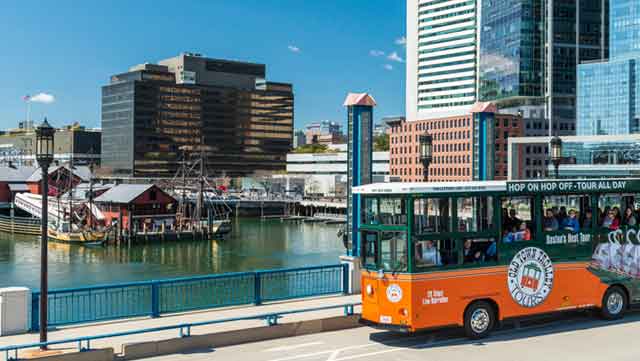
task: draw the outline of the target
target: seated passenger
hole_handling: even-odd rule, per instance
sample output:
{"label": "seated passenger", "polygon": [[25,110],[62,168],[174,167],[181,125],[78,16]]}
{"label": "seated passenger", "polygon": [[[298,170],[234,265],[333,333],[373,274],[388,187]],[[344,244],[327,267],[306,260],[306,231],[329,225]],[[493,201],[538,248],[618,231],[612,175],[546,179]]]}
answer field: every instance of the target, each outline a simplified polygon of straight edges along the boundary
{"label": "seated passenger", "polygon": [[564,230],[566,230],[574,232],[579,232],[580,228],[579,222],[576,216],[576,211],[573,209],[571,209],[568,214],[568,217],[564,219],[562,226]]}
{"label": "seated passenger", "polygon": [[556,231],[557,231],[559,227],[558,222],[553,213],[553,209],[547,209],[543,221],[543,228],[545,232]]}
{"label": "seated passenger", "polygon": [[591,228],[593,223],[593,214],[591,210],[589,209],[588,208],[585,212],[585,216],[582,222],[582,228]]}
{"label": "seated passenger", "polygon": [[464,241],[463,250],[463,262],[466,263],[471,263],[480,262],[482,259],[482,252],[475,247],[473,247],[473,243],[472,240],[468,239]]}
{"label": "seated passenger", "polygon": [[488,261],[497,261],[497,245],[494,239],[492,239],[491,242],[487,248],[485,252],[485,260]]}
{"label": "seated passenger", "polygon": [[631,208],[627,208],[625,212],[625,214],[622,221],[622,224],[626,226],[635,226],[637,222],[636,223],[636,219]]}
{"label": "seated passenger", "polygon": [[620,226],[619,220],[616,218],[614,210],[610,210],[606,216],[602,224],[603,229],[604,228],[608,228],[610,230],[618,230]]}
{"label": "seated passenger", "polygon": [[530,241],[531,239],[531,232],[528,227],[526,223],[527,222],[522,222],[520,226],[520,230],[516,233],[515,241]]}
{"label": "seated passenger", "polygon": [[417,250],[416,254],[417,254],[421,264],[428,266],[438,266],[442,264],[440,253],[432,240],[428,240],[424,242],[420,242],[422,243],[421,249]]}
{"label": "seated passenger", "polygon": [[506,229],[503,233],[503,237],[502,242],[504,243],[508,243],[515,242],[516,240],[516,228],[514,227],[509,228],[511,229]]}
{"label": "seated passenger", "polygon": [[563,222],[567,217],[567,211],[565,206],[561,206],[559,211],[557,214],[557,219],[559,224],[562,224]]}
{"label": "seated passenger", "polygon": [[516,209],[510,209],[509,211],[509,215],[505,221],[504,220],[505,227],[506,229],[510,229],[513,227],[519,227],[522,222],[517,216],[517,212]]}

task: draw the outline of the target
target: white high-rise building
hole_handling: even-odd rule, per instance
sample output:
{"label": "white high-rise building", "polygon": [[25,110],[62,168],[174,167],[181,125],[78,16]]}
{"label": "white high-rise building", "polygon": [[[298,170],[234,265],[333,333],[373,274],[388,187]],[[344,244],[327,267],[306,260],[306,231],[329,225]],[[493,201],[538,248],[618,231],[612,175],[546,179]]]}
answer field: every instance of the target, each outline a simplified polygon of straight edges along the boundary
{"label": "white high-rise building", "polygon": [[477,99],[476,74],[477,55],[476,8],[477,0],[407,0],[407,50],[406,113],[407,121],[412,121],[466,114]]}

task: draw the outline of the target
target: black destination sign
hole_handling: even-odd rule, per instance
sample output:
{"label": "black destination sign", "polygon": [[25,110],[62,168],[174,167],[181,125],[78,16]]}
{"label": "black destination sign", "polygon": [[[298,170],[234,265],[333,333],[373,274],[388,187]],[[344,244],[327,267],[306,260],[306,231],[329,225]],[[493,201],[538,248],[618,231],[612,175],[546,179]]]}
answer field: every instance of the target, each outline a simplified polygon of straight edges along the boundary
{"label": "black destination sign", "polygon": [[510,193],[525,193],[548,192],[577,192],[600,191],[620,191],[629,190],[636,182],[625,180],[586,180],[584,181],[557,181],[525,182],[509,182],[507,185],[507,191]]}

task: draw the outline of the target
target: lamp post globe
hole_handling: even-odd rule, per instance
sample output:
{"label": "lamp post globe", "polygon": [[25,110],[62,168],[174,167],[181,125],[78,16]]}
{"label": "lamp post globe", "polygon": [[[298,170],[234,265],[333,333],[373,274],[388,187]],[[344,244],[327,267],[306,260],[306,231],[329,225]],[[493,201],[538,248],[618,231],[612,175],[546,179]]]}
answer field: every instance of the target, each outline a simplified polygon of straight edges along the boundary
{"label": "lamp post globe", "polygon": [[[41,258],[39,308],[39,319],[40,323],[39,327],[41,343],[47,342],[48,310],[48,235],[48,169],[54,158],[54,140],[55,130],[48,122],[46,118],[44,122],[35,129],[36,139],[36,159],[41,169],[42,178],[41,183],[42,206],[41,209]],[[47,348],[46,346],[40,346],[43,350]]]}
{"label": "lamp post globe", "polygon": [[559,179],[559,166],[562,160],[562,153],[563,143],[561,138],[555,135],[550,141],[550,155],[551,161],[554,166],[555,170],[555,177]]}
{"label": "lamp post globe", "polygon": [[433,158],[433,138],[430,134],[426,133],[419,136],[420,152],[420,158],[423,165],[424,171],[424,180],[428,181],[429,170],[429,166]]}
{"label": "lamp post globe", "polygon": [[54,156],[54,138],[55,130],[48,122],[46,118],[45,118],[44,122],[39,126],[35,129],[36,137],[36,151],[35,149],[37,163],[41,168],[45,166],[49,166],[53,162]]}

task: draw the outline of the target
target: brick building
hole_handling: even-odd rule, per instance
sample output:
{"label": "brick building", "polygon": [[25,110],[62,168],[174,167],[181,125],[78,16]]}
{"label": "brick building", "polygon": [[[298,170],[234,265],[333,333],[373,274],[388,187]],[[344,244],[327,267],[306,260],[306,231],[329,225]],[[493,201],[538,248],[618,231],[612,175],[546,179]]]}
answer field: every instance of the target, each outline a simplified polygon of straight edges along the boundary
{"label": "brick building", "polygon": [[112,224],[116,221],[121,229],[129,229],[130,232],[143,229],[143,224],[147,222],[150,226],[154,221],[164,222],[171,225],[174,221],[177,208],[177,200],[167,193],[158,187],[152,184],[121,184],[113,187],[96,198],[95,202],[104,215],[106,225]]}
{"label": "brick building", "polygon": [[470,113],[456,116],[408,122],[400,120],[394,120],[388,123],[391,129],[390,142],[390,171],[392,180],[406,182],[424,182],[424,168],[420,158],[420,135],[429,134],[433,140],[433,158],[429,168],[429,181],[446,181],[497,180],[507,179],[508,171],[507,160],[508,138],[522,136],[524,132],[520,115],[498,114],[496,106],[492,103],[482,103],[478,102],[472,108]]}

